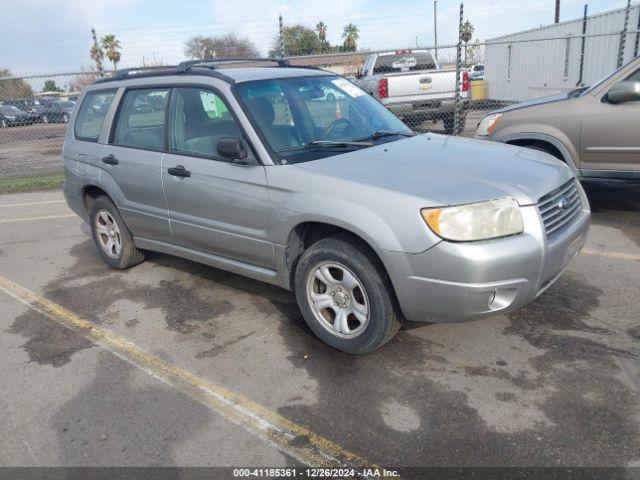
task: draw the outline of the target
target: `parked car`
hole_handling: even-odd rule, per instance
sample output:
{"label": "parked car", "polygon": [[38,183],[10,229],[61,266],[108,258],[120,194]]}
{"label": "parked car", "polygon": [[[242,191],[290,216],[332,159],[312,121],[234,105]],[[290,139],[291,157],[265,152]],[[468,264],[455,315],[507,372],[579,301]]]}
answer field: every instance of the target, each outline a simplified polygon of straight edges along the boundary
{"label": "parked car", "polygon": [[68,123],[70,116],[70,112],[67,108],[60,105],[58,100],[46,99],[14,99],[5,101],[4,103],[13,105],[33,115],[36,120],[43,123],[52,123],[59,122]]}
{"label": "parked car", "polygon": [[470,79],[471,81],[484,80],[484,65],[482,64],[476,64],[471,67]]}
{"label": "parked car", "polygon": [[67,123],[69,118],[70,118],[76,102],[67,100],[57,100],[56,102],[55,100],[55,105],[60,109],[67,113],[67,120],[64,122]]}
{"label": "parked car", "polygon": [[456,69],[441,69],[431,52],[427,50],[400,50],[372,54],[367,59],[358,76],[357,84],[374,97],[401,119],[413,123],[426,120],[442,120],[447,134],[460,133],[464,128],[468,104],[469,76],[467,71],[461,72],[460,84],[463,107],[460,114],[458,129],[454,133],[454,119],[456,84]]}
{"label": "parked car", "polygon": [[[224,62],[184,63],[173,72],[119,73],[84,89],[64,141],[65,194],[69,207],[89,223],[98,252],[108,265],[121,270],[144,261],[144,251],[157,251],[182,257],[293,290],[304,318],[314,333],[331,346],[353,354],[373,351],[393,337],[403,319],[431,322],[471,320],[509,311],[531,302],[560,276],[584,244],[590,216],[587,198],[571,170],[548,154],[523,148],[432,134],[416,135],[380,103],[347,80],[329,72],[291,67],[280,59],[278,68],[213,68]],[[337,108],[319,108],[315,99],[325,96],[326,89],[336,89],[343,96],[341,114],[328,118],[325,111],[338,112]],[[139,112],[134,106],[153,96],[160,112]]]}
{"label": "parked car", "polygon": [[636,58],[591,87],[578,88],[566,94],[536,99],[497,110],[484,117],[477,127],[476,137],[532,148],[546,152],[565,162],[580,179],[594,181],[640,182],[640,137],[637,132],[640,121],[640,58]]}
{"label": "parked car", "polygon": [[0,107],[0,127],[5,128],[12,126],[27,125],[34,123],[35,119],[33,115],[23,111],[13,105],[2,104]]}

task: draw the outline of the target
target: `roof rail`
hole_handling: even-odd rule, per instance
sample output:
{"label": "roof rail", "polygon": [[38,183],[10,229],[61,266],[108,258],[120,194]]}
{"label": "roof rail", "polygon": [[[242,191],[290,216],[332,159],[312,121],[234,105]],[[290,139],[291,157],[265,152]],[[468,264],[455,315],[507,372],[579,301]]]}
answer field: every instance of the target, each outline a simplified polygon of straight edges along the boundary
{"label": "roof rail", "polygon": [[133,72],[137,72],[144,73],[148,71],[160,70],[169,71],[173,70],[176,66],[152,66],[146,67],[134,67],[116,70],[112,75],[108,78],[112,80],[118,80],[123,79],[130,75]]}
{"label": "roof rail", "polygon": [[277,66],[285,68],[292,67],[288,59],[280,57],[276,58],[270,57],[224,57],[222,58],[217,58],[202,60],[192,60],[180,62],[177,67],[177,72],[186,72],[195,66],[213,69],[217,69],[220,64],[231,63],[267,62],[273,62],[277,63]]}

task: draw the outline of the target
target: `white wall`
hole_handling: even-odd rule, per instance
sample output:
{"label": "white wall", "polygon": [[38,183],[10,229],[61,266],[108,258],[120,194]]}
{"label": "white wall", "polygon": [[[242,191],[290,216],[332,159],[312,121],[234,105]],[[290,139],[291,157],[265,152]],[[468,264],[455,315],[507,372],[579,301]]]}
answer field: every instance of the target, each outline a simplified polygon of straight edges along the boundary
{"label": "white wall", "polygon": [[[488,98],[503,101],[519,101],[568,91],[576,87],[579,77],[581,38],[563,38],[582,34],[582,18],[494,39],[488,41],[501,43],[487,45],[485,49],[485,78],[488,90]],[[620,9],[589,17],[587,23],[587,35],[594,35],[618,32],[614,35],[587,37],[585,45],[583,85],[593,84],[615,69],[617,63],[621,31],[624,24],[625,9]],[[626,34],[624,64],[632,59],[636,34]],[[628,26],[629,31],[636,31],[640,12],[640,4],[632,5]],[[561,37],[557,40],[540,40]]]}

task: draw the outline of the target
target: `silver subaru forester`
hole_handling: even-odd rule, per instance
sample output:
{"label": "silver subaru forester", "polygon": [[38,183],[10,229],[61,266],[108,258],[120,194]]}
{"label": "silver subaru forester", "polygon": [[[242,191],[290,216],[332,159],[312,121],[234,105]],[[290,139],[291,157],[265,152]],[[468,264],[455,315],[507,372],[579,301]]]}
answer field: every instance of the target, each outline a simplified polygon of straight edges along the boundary
{"label": "silver subaru forester", "polygon": [[89,223],[98,252],[111,268],[127,268],[142,262],[147,249],[172,254],[293,290],[304,318],[316,335],[329,345],[349,353],[369,353],[391,339],[404,319],[427,322],[471,320],[521,307],[536,298],[558,278],[584,245],[590,214],[586,196],[569,167],[549,155],[525,148],[432,134],[416,135],[377,101],[343,78],[322,70],[292,67],[284,60],[273,60],[278,66],[243,68],[219,68],[224,61],[192,62],[150,71],[121,71],[86,88],[72,117],[64,147],[65,193],[69,206]]}

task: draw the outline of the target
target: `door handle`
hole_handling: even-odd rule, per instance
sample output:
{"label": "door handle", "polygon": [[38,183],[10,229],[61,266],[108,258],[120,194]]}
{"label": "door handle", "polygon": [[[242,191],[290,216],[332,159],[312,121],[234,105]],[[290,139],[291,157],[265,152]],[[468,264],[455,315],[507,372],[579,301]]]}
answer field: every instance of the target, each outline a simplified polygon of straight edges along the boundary
{"label": "door handle", "polygon": [[175,167],[171,167],[167,170],[170,175],[178,177],[189,177],[191,176],[191,172],[185,169],[184,165],[179,165]]}
{"label": "door handle", "polygon": [[116,165],[120,162],[119,161],[113,154],[110,154],[102,158],[102,162],[109,165]]}

